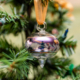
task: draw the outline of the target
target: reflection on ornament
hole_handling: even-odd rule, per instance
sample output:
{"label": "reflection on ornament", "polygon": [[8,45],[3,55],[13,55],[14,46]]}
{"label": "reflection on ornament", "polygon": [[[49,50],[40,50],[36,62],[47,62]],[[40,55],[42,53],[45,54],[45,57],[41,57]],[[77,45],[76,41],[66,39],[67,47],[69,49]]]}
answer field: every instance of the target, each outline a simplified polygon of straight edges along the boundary
{"label": "reflection on ornament", "polygon": [[51,39],[47,37],[38,37],[37,36],[36,41],[51,41]]}
{"label": "reflection on ornament", "polygon": [[58,40],[54,40],[55,45],[56,44],[59,44],[59,41]]}
{"label": "reflection on ornament", "polygon": [[[26,45],[27,49],[30,49],[31,48],[32,50],[30,51],[32,54],[34,52],[38,53],[39,52],[45,53],[46,52],[46,53],[56,52],[57,51],[57,46],[56,45],[59,45],[59,43],[58,40],[55,37],[52,36],[44,36],[44,37],[43,36],[42,37],[41,36],[34,36],[34,37],[31,37],[27,39]],[[54,47],[56,48],[56,51],[54,51]],[[30,41],[31,39],[32,41]],[[54,45],[54,46],[53,45]],[[56,47],[55,46],[56,46]],[[53,48],[53,49],[52,49]]]}

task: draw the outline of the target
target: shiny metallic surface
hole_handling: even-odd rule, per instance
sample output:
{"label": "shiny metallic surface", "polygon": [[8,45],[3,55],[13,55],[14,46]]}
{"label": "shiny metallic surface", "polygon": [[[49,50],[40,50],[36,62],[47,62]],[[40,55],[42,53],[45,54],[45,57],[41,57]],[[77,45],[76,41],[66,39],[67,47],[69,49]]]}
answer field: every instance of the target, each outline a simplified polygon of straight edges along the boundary
{"label": "shiny metallic surface", "polygon": [[34,54],[34,56],[38,56],[37,57],[42,55],[47,56],[47,54],[52,54],[50,53],[55,54],[55,51],[56,53],[59,49],[59,42],[56,37],[50,34],[43,30],[39,31],[41,32],[36,33],[29,37],[28,37],[25,45],[27,49],[30,53]]}

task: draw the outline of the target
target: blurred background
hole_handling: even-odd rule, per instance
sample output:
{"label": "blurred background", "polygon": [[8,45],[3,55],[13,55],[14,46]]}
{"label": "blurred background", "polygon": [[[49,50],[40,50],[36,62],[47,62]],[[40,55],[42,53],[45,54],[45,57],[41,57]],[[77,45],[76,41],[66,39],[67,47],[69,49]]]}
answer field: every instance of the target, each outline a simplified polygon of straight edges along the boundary
{"label": "blurred background", "polygon": [[73,4],[74,8],[73,14],[75,18],[71,26],[70,28],[69,26],[69,33],[68,37],[70,37],[72,34],[74,36],[74,40],[75,39],[78,41],[75,53],[77,53],[71,56],[71,57],[73,60],[75,64],[76,65],[80,64],[80,0],[67,0],[69,1]]}

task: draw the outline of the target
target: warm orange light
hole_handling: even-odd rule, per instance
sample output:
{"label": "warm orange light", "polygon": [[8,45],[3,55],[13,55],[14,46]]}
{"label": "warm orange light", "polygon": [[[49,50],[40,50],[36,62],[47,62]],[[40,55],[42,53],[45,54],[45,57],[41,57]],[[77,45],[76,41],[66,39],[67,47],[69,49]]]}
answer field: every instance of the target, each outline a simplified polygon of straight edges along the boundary
{"label": "warm orange light", "polygon": [[73,7],[72,4],[65,0],[54,0],[59,3],[61,7],[66,9],[70,11],[73,11]]}
{"label": "warm orange light", "polygon": [[66,3],[64,6],[64,8],[70,11],[73,11],[73,7],[71,3],[67,2]]}
{"label": "warm orange light", "polygon": [[74,21],[75,18],[74,18],[73,14],[69,12],[69,13],[66,14],[68,18],[72,21]]}
{"label": "warm orange light", "polygon": [[59,4],[58,3],[54,3],[54,6],[57,10],[59,8]]}
{"label": "warm orange light", "polygon": [[62,6],[65,4],[66,0],[55,0],[53,1],[57,2]]}
{"label": "warm orange light", "polygon": [[48,0],[47,0],[47,4],[45,0],[44,0],[44,4],[41,3],[41,0],[34,0],[34,4],[35,8],[36,16],[37,23],[40,25],[44,24],[46,15],[48,4]]}

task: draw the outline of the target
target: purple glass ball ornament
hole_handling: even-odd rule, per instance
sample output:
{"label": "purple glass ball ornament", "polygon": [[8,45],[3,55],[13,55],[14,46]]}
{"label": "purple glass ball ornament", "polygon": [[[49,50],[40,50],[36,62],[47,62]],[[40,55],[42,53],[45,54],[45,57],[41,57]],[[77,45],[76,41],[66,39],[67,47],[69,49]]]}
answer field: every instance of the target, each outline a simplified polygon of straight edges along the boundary
{"label": "purple glass ball ornament", "polygon": [[49,36],[49,33],[48,36],[42,36],[41,34],[39,35],[36,36],[36,35],[32,37],[28,37],[26,43],[26,47],[29,51],[31,53],[39,53],[43,54],[48,53],[49,54],[50,53],[57,52],[59,48],[59,43],[56,37],[54,36]]}
{"label": "purple glass ball ornament", "polygon": [[48,58],[54,56],[59,49],[59,42],[55,36],[51,34],[50,34],[43,29],[39,28],[38,30],[40,31],[38,33],[34,33],[34,34],[27,38],[25,46],[26,46],[27,50],[31,53],[32,53],[33,56],[39,59],[40,59],[41,64],[42,62],[41,58],[42,59],[45,58],[43,59]]}

